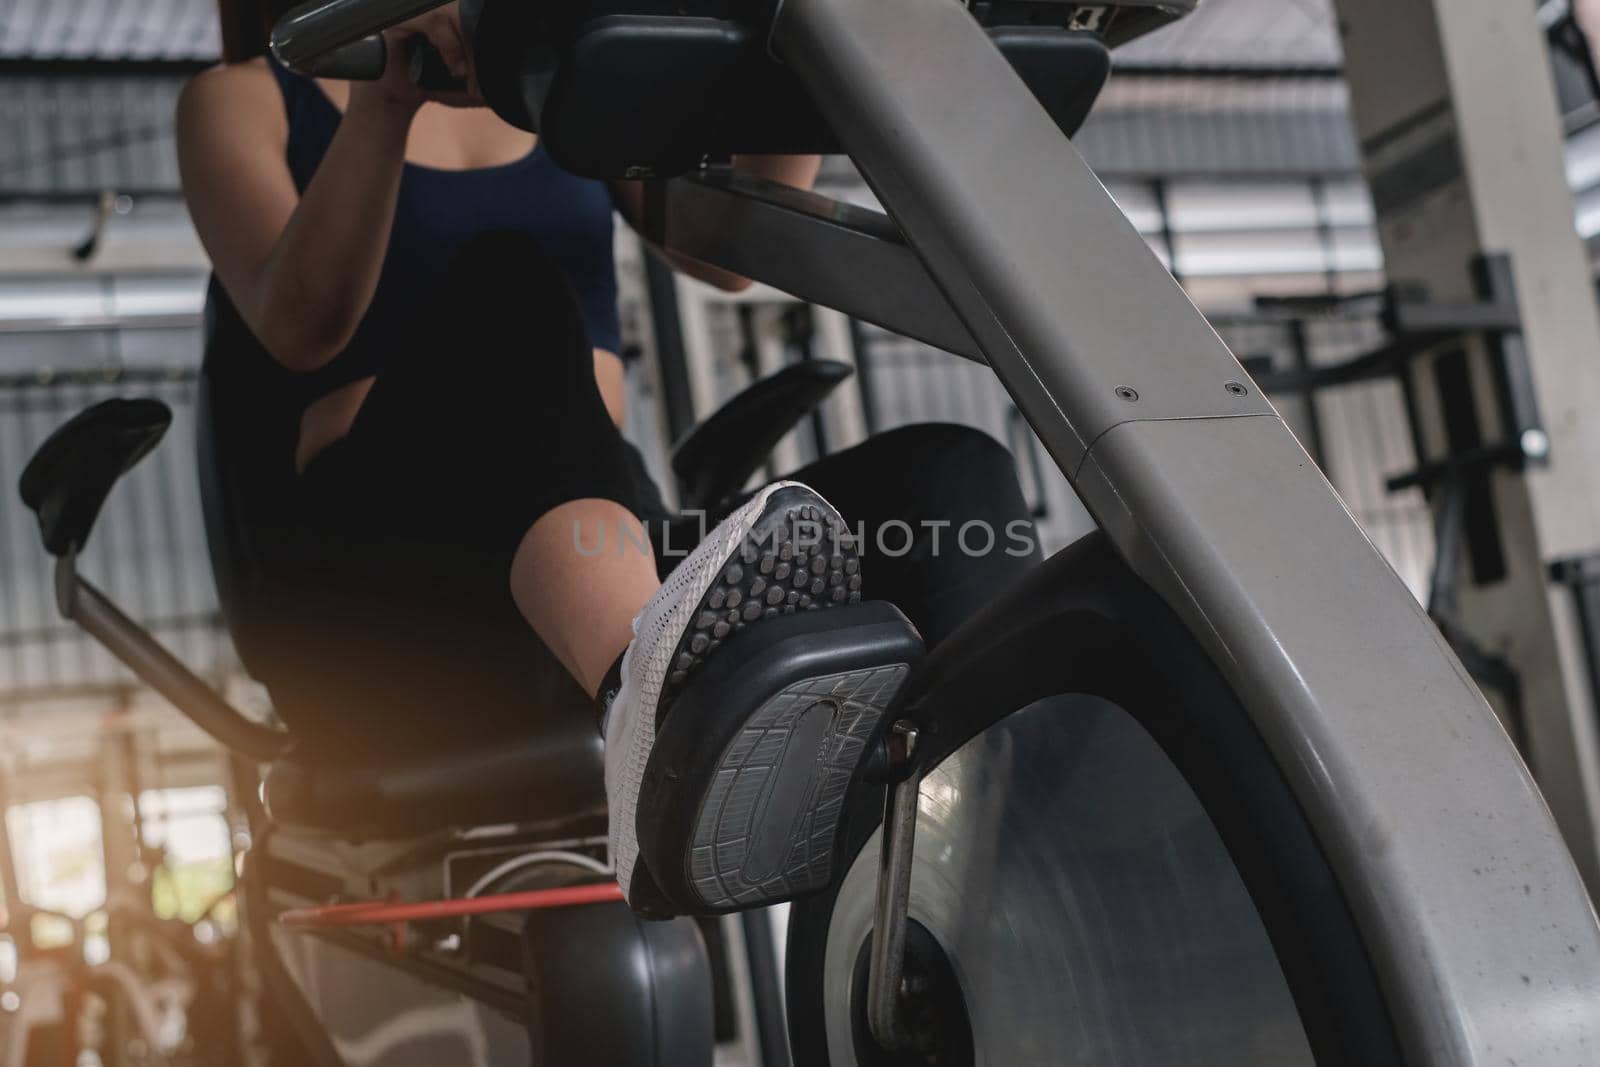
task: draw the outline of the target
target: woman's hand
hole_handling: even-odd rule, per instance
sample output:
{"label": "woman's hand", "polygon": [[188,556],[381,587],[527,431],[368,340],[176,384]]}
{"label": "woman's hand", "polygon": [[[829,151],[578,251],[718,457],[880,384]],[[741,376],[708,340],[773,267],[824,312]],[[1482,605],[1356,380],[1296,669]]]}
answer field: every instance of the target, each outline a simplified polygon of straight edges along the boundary
{"label": "woman's hand", "polygon": [[[358,100],[378,102],[390,107],[414,111],[424,103],[434,102],[453,107],[484,107],[457,3],[452,2],[385,31],[387,64],[384,74],[376,81],[351,83],[351,102],[354,107]],[[458,90],[430,91],[413,84],[410,75],[410,58],[413,42],[419,38],[426,39],[438,53],[444,64],[465,87]]]}

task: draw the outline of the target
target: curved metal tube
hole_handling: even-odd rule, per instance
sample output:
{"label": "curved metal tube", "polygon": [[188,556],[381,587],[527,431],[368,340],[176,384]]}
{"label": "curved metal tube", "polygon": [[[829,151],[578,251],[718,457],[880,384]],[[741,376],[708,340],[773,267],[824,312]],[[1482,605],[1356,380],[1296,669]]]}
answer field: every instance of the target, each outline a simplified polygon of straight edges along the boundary
{"label": "curved metal tube", "polygon": [[283,753],[291,740],[286,732],[258,724],[241,714],[93,586],[75,573],[75,554],[70,553],[57,560],[56,591],[61,612],[84,629],[139,677],[169,700],[199,728],[230,751],[260,762],[270,762]]}
{"label": "curved metal tube", "polygon": [[309,75],[370,80],[381,75],[386,60],[381,31],[444,5],[449,0],[312,0],[290,11],[273,29],[269,43],[274,56],[289,69]]}

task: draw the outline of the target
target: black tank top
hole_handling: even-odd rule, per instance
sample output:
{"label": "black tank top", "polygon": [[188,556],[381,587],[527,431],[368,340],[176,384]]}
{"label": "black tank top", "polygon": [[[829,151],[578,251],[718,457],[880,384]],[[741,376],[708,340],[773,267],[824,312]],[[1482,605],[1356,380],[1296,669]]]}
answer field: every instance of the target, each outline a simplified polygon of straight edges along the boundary
{"label": "black tank top", "polygon": [[[613,205],[608,188],[601,182],[579,178],[560,169],[539,145],[525,157],[502,166],[462,171],[441,170],[408,163],[404,167],[387,254],[372,303],[345,353],[307,378],[310,395],[321,395],[340,385],[380,372],[386,359],[404,357],[412,348],[406,341],[417,335],[411,324],[419,308],[425,311],[443,273],[466,242],[485,232],[508,231],[530,235],[565,272],[577,296],[592,344],[617,354],[621,347],[613,242]],[[288,121],[287,163],[298,188],[303,194],[332,142],[343,115],[314,80],[289,72],[270,57],[268,61],[283,95]]]}
{"label": "black tank top", "polygon": [[[302,412],[310,402],[344,384],[379,373],[390,360],[429,356],[416,351],[416,315],[438,312],[430,300],[443,273],[466,242],[487,232],[512,231],[531,235],[566,274],[578,298],[592,344],[618,354],[621,346],[613,247],[613,205],[606,185],[561,171],[540,146],[520,160],[502,166],[464,171],[445,171],[407,163],[404,169],[387,254],[371,306],[346,350],[315,373],[294,373],[276,362],[255,337],[214,275],[209,286],[202,388],[206,406],[204,434],[229,528],[250,531],[252,555],[268,555],[284,520],[291,520],[295,481],[293,460]],[[304,192],[328,149],[343,115],[314,81],[289,72],[268,58],[283,97],[288,121],[287,161],[297,187]]]}

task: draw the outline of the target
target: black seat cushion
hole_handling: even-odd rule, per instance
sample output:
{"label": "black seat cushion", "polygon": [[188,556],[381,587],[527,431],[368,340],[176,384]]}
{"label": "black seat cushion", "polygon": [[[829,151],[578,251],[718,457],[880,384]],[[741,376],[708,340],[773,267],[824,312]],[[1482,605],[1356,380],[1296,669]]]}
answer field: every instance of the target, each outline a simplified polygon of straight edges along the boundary
{"label": "black seat cushion", "polygon": [[263,798],[275,822],[356,838],[414,837],[453,827],[508,823],[557,825],[574,833],[604,832],[606,807],[603,780],[602,743],[592,716],[564,716],[516,738],[490,738],[458,749],[391,758],[379,762],[319,761],[313,754],[292,752],[272,765],[263,785]]}
{"label": "black seat cushion", "polygon": [[85,409],[51,434],[38,449],[21,475],[19,489],[24,503],[36,512],[46,549],[56,557],[83,547],[110,491],[119,478],[154,449],[172,423],[172,413],[166,405],[154,399],[110,399]]}

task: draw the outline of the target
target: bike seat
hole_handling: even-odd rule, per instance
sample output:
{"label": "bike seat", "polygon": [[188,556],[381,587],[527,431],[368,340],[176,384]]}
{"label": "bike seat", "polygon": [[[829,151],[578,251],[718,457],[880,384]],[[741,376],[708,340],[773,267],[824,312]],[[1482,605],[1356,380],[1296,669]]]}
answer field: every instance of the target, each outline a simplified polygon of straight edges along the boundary
{"label": "bike seat", "polygon": [[535,822],[574,828],[592,823],[599,833],[604,831],[606,806],[603,782],[602,741],[591,717],[570,716],[543,723],[520,738],[495,737],[458,749],[360,762],[320,760],[295,750],[273,763],[262,786],[263,799],[274,821],[287,826],[355,838],[386,839],[417,836],[461,826]]}
{"label": "bike seat", "polygon": [[110,399],[84,410],[52,433],[36,452],[22,473],[18,489],[25,504],[37,514],[45,548],[56,557],[82,548],[107,497],[117,480],[157,446],[172,422],[172,413],[165,404],[152,399]]}

